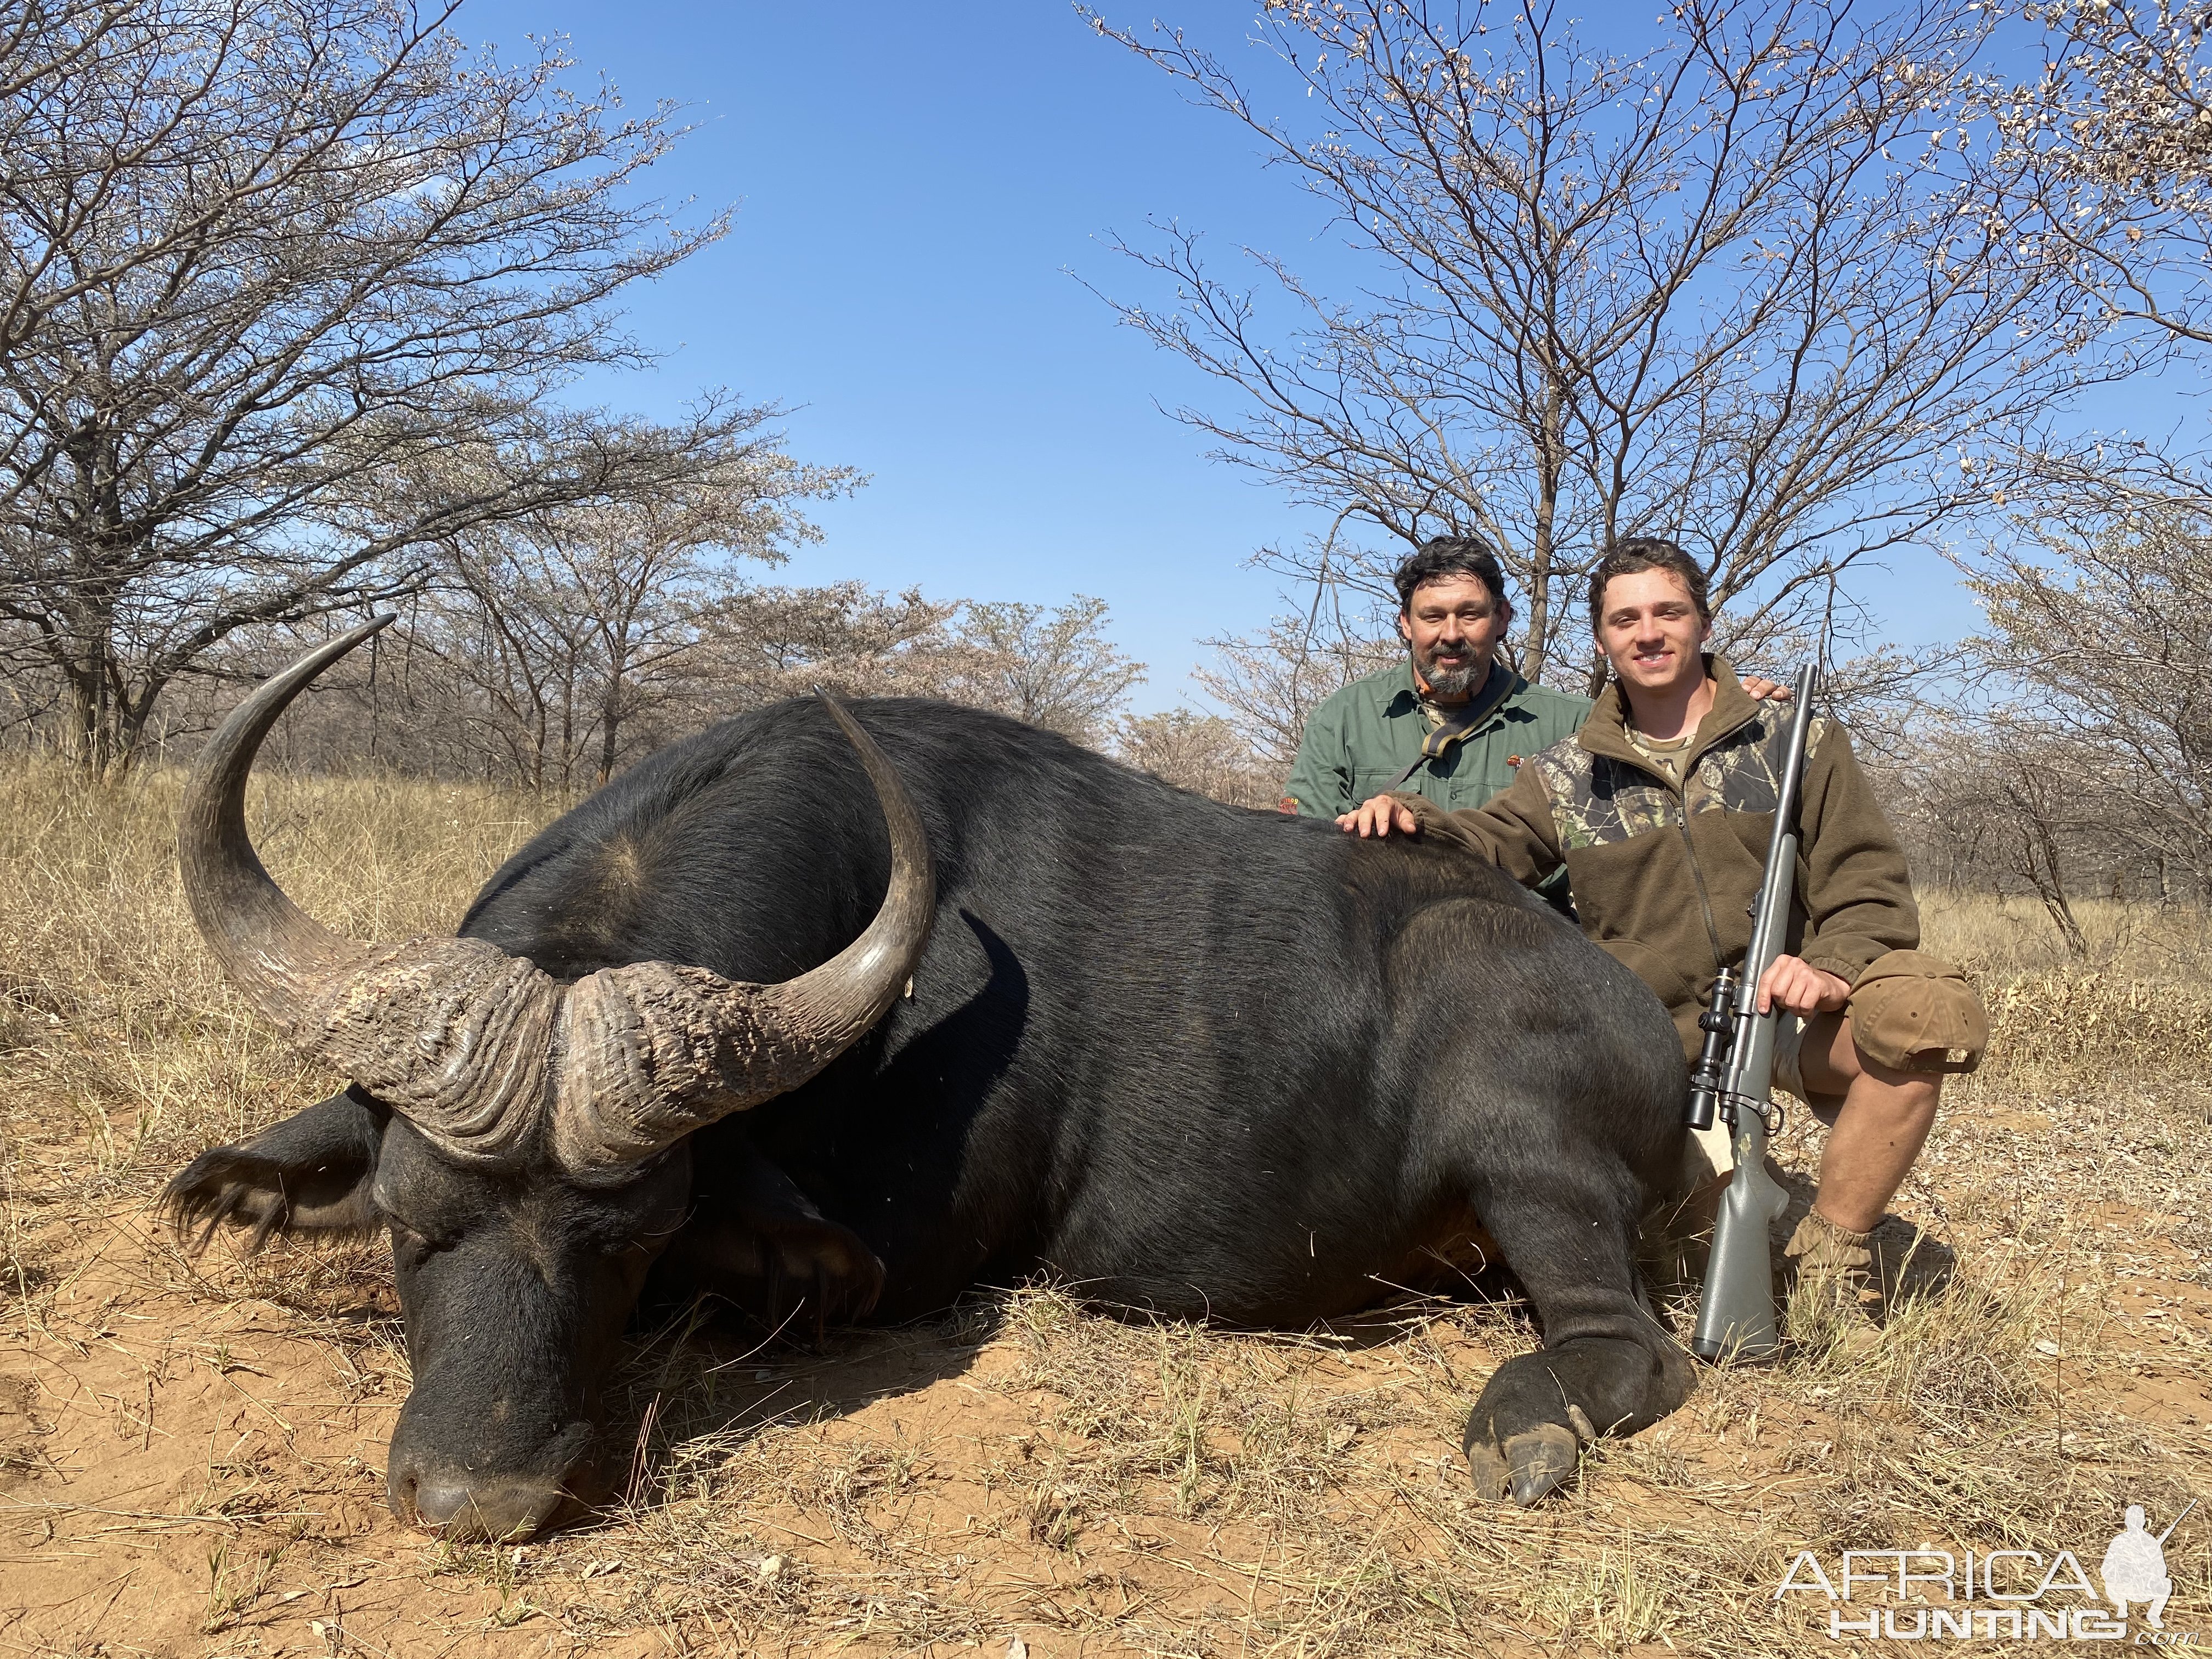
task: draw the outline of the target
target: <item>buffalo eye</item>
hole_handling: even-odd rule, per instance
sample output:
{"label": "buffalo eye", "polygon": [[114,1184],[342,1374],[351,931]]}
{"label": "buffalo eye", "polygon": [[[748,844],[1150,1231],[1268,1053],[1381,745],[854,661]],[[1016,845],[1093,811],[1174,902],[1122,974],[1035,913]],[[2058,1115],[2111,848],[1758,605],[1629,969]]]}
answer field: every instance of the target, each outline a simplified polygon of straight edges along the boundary
{"label": "buffalo eye", "polygon": [[383,1217],[390,1231],[395,1257],[404,1261],[418,1261],[442,1248],[441,1244],[430,1235],[386,1210]]}

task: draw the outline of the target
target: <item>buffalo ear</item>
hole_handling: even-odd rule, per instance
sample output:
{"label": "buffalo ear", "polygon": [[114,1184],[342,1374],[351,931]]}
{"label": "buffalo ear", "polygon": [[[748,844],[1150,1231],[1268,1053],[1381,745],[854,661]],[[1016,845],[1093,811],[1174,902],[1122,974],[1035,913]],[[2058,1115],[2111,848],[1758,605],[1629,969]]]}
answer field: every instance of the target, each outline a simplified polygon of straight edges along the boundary
{"label": "buffalo ear", "polygon": [[258,1249],[270,1233],[367,1233],[380,1223],[370,1194],[388,1110],[349,1089],[295,1114],[241,1145],[218,1146],[202,1153],[168,1184],[163,1200],[193,1250],[203,1248],[219,1225],[250,1226],[249,1251]]}

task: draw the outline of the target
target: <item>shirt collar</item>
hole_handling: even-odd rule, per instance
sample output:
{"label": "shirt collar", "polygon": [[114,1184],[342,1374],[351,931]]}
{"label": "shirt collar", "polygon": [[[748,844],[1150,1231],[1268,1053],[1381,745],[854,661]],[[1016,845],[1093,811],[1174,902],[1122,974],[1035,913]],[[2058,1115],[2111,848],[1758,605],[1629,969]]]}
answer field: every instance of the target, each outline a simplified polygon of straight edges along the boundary
{"label": "shirt collar", "polygon": [[[1703,660],[1716,687],[1715,702],[1698,727],[1696,738],[1682,757],[1685,775],[1705,752],[1760,715],[1761,705],[1746,693],[1731,665],[1720,657],[1706,653]],[[1645,763],[1628,736],[1625,697],[1617,678],[1607,682],[1577,735],[1578,744],[1585,750],[1641,765]]]}

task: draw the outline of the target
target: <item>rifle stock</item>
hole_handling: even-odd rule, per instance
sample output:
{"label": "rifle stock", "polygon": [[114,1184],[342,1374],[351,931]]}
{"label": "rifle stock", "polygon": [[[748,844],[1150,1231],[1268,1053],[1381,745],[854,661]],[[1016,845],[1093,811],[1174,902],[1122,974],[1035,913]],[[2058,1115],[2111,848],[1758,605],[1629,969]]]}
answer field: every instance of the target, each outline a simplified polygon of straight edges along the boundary
{"label": "rifle stock", "polygon": [[1799,847],[1798,808],[1818,669],[1809,665],[1799,672],[1765,875],[1754,909],[1752,939],[1734,995],[1733,1040],[1718,1106],[1729,1122],[1733,1170],[1716,1222],[1707,1273],[1691,1346],[1696,1356],[1711,1363],[1726,1357],[1766,1358],[1779,1352],[1780,1338],[1772,1291],[1770,1225],[1786,1207],[1787,1195],[1765,1167],[1774,1042],[1783,1012],[1778,1008],[1762,1015],[1757,1011],[1757,986],[1785,944]]}
{"label": "rifle stock", "polygon": [[1786,1208],[1787,1194],[1765,1170],[1766,1121],[1756,1111],[1738,1110],[1731,1137],[1734,1167],[1718,1214],[1691,1350],[1709,1364],[1727,1357],[1765,1359],[1779,1351],[1780,1338],[1773,1294],[1770,1225]]}

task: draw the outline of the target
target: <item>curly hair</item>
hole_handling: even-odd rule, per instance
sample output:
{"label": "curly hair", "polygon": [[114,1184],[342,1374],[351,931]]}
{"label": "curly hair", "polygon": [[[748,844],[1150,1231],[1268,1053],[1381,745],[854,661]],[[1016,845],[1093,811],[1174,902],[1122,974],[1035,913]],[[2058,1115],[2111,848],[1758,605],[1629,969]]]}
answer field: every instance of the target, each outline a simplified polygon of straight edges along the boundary
{"label": "curly hair", "polygon": [[1482,582],[1496,605],[1508,604],[1502,570],[1497,556],[1486,544],[1473,537],[1449,536],[1431,538],[1399,565],[1392,580],[1401,599],[1401,613],[1408,612],[1413,594],[1422,585],[1455,576],[1472,576]]}

